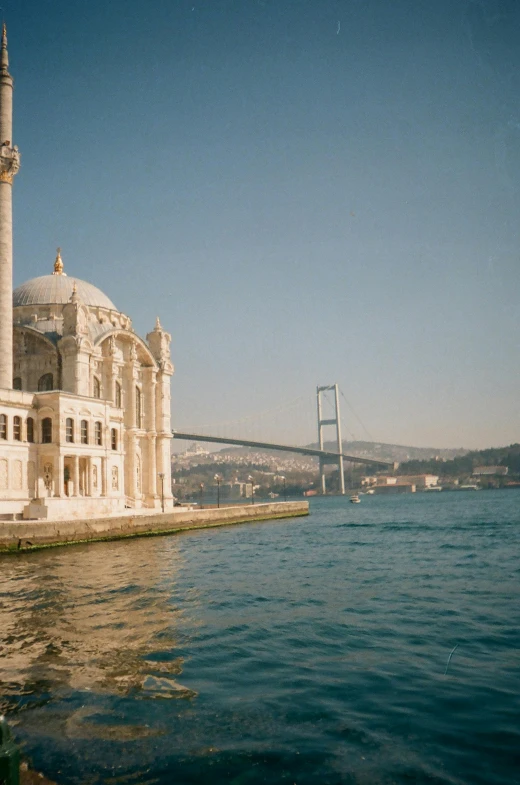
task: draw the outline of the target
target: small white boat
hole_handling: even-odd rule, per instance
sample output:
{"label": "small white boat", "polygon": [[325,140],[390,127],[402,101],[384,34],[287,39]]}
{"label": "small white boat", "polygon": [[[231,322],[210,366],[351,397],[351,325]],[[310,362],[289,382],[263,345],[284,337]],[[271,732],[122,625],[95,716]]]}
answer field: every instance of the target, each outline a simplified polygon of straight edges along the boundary
{"label": "small white boat", "polygon": [[358,494],[355,494],[350,497],[350,502],[355,504],[360,503],[360,499]]}

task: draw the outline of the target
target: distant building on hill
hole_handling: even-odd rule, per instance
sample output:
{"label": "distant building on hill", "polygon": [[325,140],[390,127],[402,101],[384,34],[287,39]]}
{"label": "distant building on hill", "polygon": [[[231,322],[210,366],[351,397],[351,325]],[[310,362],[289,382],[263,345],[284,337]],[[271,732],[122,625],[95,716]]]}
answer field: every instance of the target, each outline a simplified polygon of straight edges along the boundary
{"label": "distant building on hill", "polygon": [[396,482],[385,485],[384,484],[376,485],[373,490],[376,495],[384,495],[404,493],[416,493],[416,488],[415,484],[404,482]]}
{"label": "distant building on hill", "polygon": [[404,486],[409,486],[413,488],[412,492],[438,486],[439,475],[423,474],[421,475],[404,475],[400,476],[388,475],[380,475],[363,477],[361,482],[363,487],[373,488],[379,493],[383,489],[395,487],[401,488]]}
{"label": "distant building on hill", "polygon": [[422,489],[434,487],[438,485],[439,476],[430,474],[423,474],[419,475],[411,475],[401,476],[397,479],[401,482],[406,482],[411,483],[416,485],[417,489]]}
{"label": "distant building on hill", "polygon": [[508,466],[498,466],[481,466],[477,467],[473,470],[472,475],[476,477],[481,476],[506,476],[508,473]]}

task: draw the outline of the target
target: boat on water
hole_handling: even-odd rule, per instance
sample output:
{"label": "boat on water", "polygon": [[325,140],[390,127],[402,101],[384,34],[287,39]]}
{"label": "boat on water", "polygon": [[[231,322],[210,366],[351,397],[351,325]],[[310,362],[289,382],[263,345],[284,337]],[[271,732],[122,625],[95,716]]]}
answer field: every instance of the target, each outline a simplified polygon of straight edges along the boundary
{"label": "boat on water", "polygon": [[360,499],[358,494],[355,494],[350,497],[350,502],[353,503],[360,503]]}

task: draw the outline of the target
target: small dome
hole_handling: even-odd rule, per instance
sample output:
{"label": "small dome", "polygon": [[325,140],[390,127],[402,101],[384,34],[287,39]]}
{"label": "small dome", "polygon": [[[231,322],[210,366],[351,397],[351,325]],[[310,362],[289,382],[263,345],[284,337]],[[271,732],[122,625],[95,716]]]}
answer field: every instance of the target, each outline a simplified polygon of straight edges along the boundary
{"label": "small dome", "polygon": [[69,302],[75,286],[80,298],[85,305],[93,307],[100,307],[115,311],[119,311],[112,302],[103,292],[93,285],[87,282],[60,274],[42,276],[29,280],[13,291],[13,306],[65,304]]}

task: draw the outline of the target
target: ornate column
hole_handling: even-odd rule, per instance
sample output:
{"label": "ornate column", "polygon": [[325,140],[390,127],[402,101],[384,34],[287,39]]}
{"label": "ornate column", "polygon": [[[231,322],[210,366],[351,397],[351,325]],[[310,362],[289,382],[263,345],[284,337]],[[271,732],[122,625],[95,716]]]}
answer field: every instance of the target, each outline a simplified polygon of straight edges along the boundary
{"label": "ornate column", "polygon": [[90,456],[86,458],[87,468],[86,475],[87,473],[86,484],[86,495],[90,497],[94,494],[92,492],[93,490],[93,479],[92,475],[93,471],[92,463],[92,459]]}
{"label": "ornate column", "polygon": [[74,459],[74,491],[73,495],[76,497],[80,496],[79,491],[79,456],[75,454]]}
{"label": "ornate column", "polygon": [[103,397],[109,400],[113,406],[116,406],[116,383],[121,381],[120,376],[120,371],[122,367],[121,354],[117,347],[116,340],[112,334],[105,342],[103,348],[103,374],[102,372],[104,393]]}
{"label": "ornate column", "polygon": [[[73,292],[68,303],[63,307],[63,336],[57,344],[62,357],[62,389],[67,392],[89,397],[91,393],[90,388],[90,364],[93,347],[88,335],[88,310],[81,300],[74,285]],[[60,249],[58,247],[54,268],[53,275],[64,275]]]}
{"label": "ornate column", "polygon": [[57,468],[57,475],[55,481],[55,490],[54,495],[57,497],[61,497],[65,495],[64,486],[64,455],[58,455]]}
{"label": "ornate column", "polygon": [[127,405],[125,408],[125,424],[127,428],[138,428],[140,424],[136,420],[136,389],[139,376],[140,365],[137,359],[136,346],[132,344],[130,351],[130,355],[128,365],[129,372],[127,375]]}
{"label": "ornate column", "polygon": [[157,376],[157,387],[156,400],[157,444],[156,448],[157,458],[157,472],[164,473],[164,493],[165,501],[171,504],[173,499],[171,487],[171,441],[172,435],[170,421],[170,378],[173,372],[173,366],[169,363],[165,363],[163,367],[159,372]]}
{"label": "ornate column", "polygon": [[105,457],[101,457],[101,467],[100,490],[100,494],[103,498],[107,496],[107,478],[106,474],[107,470],[107,461]]}
{"label": "ornate column", "polygon": [[124,487],[125,495],[133,499],[141,498],[140,491],[138,494],[136,471],[137,464],[136,457],[138,450],[138,445],[136,415],[136,386],[139,379],[139,373],[140,365],[138,361],[136,347],[133,343],[129,349],[128,359],[125,367],[126,395],[125,418],[125,434]]}
{"label": "ornate column", "polygon": [[170,389],[172,376],[175,370],[171,361],[170,350],[171,337],[162,327],[158,318],[154,330],[147,335],[147,340],[158,367],[156,378],[155,413],[156,447],[156,473],[164,473],[164,497],[166,505],[171,506],[173,502],[171,487],[171,451],[170,444],[172,436],[171,431]]}
{"label": "ornate column", "polygon": [[158,499],[158,484],[156,458],[156,369],[153,367],[146,367],[142,369],[143,375],[143,385],[145,412],[145,426],[147,431],[146,458],[146,467],[143,471],[146,477],[145,481],[146,499],[147,506],[156,507]]}
{"label": "ornate column", "polygon": [[17,147],[12,145],[12,108],[13,80],[8,70],[8,61],[6,27],[4,23],[2,33],[0,56],[0,388],[12,389],[13,361],[13,337],[12,285],[13,245],[12,212],[12,183],[20,165],[20,156]]}

